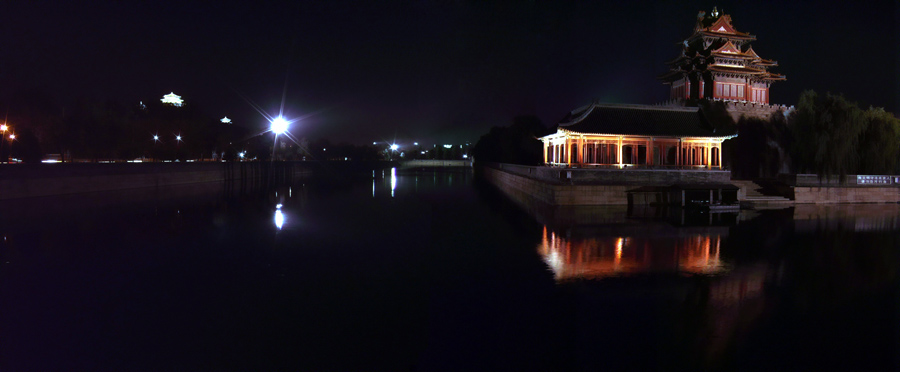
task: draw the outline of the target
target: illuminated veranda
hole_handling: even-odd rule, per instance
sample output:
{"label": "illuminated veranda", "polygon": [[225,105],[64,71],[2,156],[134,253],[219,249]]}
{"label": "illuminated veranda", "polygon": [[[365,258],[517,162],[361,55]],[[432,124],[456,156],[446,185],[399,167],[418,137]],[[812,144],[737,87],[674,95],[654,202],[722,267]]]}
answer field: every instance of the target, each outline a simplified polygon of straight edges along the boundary
{"label": "illuminated veranda", "polygon": [[736,135],[732,133],[718,133],[706,120],[701,110],[694,108],[678,108],[632,105],[611,105],[594,103],[574,111],[560,123],[556,133],[542,137],[544,161],[547,165],[587,167],[629,167],[633,166],[671,168],[722,169],[722,142]]}

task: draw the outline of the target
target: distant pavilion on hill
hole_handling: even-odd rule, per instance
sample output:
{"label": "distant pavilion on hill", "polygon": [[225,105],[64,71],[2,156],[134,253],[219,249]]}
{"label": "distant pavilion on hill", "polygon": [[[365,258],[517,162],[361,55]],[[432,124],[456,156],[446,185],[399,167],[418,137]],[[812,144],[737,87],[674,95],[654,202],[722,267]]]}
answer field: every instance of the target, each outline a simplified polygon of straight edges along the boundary
{"label": "distant pavilion on hill", "polygon": [[733,131],[727,132],[717,128],[709,122],[701,109],[696,107],[673,107],[593,103],[570,112],[559,124],[555,133],[539,138],[543,143],[545,164],[555,166],[624,168],[638,166],[646,168],[722,169],[722,142],[738,135]]}

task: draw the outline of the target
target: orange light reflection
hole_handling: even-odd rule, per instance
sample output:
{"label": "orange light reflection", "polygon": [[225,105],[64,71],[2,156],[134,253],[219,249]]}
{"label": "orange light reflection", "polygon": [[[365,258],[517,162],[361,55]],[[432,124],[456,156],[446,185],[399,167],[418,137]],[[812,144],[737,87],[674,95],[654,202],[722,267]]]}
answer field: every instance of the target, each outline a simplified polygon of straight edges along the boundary
{"label": "orange light reflection", "polygon": [[676,272],[692,274],[715,274],[727,271],[727,265],[720,259],[721,235],[696,235],[685,237],[669,237],[659,238],[640,236],[621,236],[578,238],[564,238],[545,227],[538,251],[554,274],[557,280],[580,278],[597,278],[653,272]]}

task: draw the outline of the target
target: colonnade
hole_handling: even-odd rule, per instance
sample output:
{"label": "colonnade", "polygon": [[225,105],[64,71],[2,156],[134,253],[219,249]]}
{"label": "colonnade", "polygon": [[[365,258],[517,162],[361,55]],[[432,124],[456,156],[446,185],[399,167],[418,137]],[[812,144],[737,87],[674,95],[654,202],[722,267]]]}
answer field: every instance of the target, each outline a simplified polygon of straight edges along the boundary
{"label": "colonnade", "polygon": [[625,136],[597,138],[565,136],[554,139],[547,139],[544,143],[544,160],[547,164],[586,165],[611,165],[684,166],[715,168],[722,168],[721,140],[701,138],[677,138],[629,137]]}

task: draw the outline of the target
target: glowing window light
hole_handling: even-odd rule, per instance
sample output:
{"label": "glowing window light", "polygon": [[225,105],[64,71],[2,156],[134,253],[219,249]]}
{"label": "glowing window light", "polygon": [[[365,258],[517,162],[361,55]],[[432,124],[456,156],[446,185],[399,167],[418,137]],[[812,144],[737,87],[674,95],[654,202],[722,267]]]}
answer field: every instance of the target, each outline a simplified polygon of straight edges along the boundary
{"label": "glowing window light", "polygon": [[226,116],[221,119],[220,120],[221,123],[227,124],[231,124],[232,122],[232,120]]}
{"label": "glowing window light", "polygon": [[172,92],[170,94],[164,95],[164,96],[161,100],[161,102],[165,104],[169,104],[177,107],[181,107],[183,105],[183,101],[180,96],[177,95]]}
{"label": "glowing window light", "polygon": [[283,134],[288,129],[289,123],[287,120],[280,116],[275,118],[271,121],[270,130],[276,134]]}
{"label": "glowing window light", "polygon": [[443,147],[447,149],[453,148],[452,147],[452,145],[450,144],[444,144]]}

